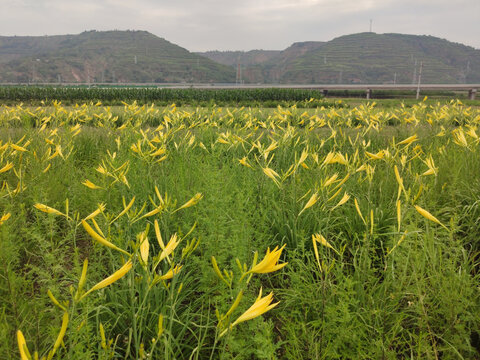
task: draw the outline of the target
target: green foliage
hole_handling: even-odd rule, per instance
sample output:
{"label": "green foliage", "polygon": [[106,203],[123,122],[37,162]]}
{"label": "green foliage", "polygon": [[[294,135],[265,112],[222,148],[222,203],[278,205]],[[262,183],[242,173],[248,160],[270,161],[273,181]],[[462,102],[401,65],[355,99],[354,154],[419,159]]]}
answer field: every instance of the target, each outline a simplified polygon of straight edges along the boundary
{"label": "green foliage", "polygon": [[[0,152],[0,189],[0,217],[10,214],[0,225],[0,352],[8,358],[19,358],[16,331],[21,329],[31,352],[47,355],[58,337],[64,311],[49,300],[48,289],[68,312],[70,321],[55,358],[100,359],[122,358],[265,359],[477,358],[480,317],[478,312],[480,183],[472,174],[479,173],[478,110],[454,101],[448,105],[419,103],[411,107],[379,108],[370,103],[355,108],[269,109],[146,107],[128,103],[122,110],[93,105],[64,108],[58,102],[49,108],[3,108],[1,113]],[[80,299],[75,297],[84,262],[88,258],[87,280],[80,295],[119,269],[128,256],[95,241],[79,221],[100,207],[94,218],[107,240],[132,255],[132,269],[115,282]],[[163,251],[154,228],[157,221],[164,244],[176,234],[183,239],[178,248],[154,270],[141,262],[142,231],[149,239],[149,265]],[[258,264],[268,251],[286,245],[278,260],[289,265],[274,273],[256,274],[250,279],[236,263],[249,269],[257,250]],[[230,325],[256,301],[261,286],[264,296],[272,290],[278,307],[230,329]],[[179,273],[152,286],[152,279],[166,274],[174,264],[183,266]],[[198,247],[184,258],[182,250],[195,238],[200,240]],[[214,255],[222,273],[232,281],[221,281],[211,265]],[[204,195],[195,206],[184,207],[196,192]],[[224,318],[240,292],[244,291],[240,303]],[[437,221],[419,213],[413,205],[426,209]],[[117,218],[134,196],[133,207]],[[57,210],[40,211],[38,202]],[[159,335],[158,320],[161,313],[163,332]]]}
{"label": "green foliage", "polygon": [[251,106],[258,104],[274,107],[281,105],[292,105],[298,101],[300,107],[337,106],[342,108],[341,102],[322,100],[322,93],[318,90],[278,89],[274,88],[268,89],[231,90],[187,89],[152,88],[131,87],[127,88],[115,87],[53,87],[25,86],[21,87],[9,86],[2,86],[0,90],[0,102],[21,102],[60,101],[74,104],[78,102],[99,101],[109,104],[121,104],[125,102],[137,101],[142,104],[154,103],[163,104],[177,103],[178,105],[187,104],[193,105],[200,104],[213,106],[217,104],[237,104]]}
{"label": "green foliage", "polygon": [[282,51],[218,52],[207,52],[201,54],[224,65],[236,66],[239,58],[244,68],[243,73],[246,81],[252,83],[338,84],[363,83],[378,84],[385,83],[410,84],[417,82],[420,65],[423,61],[422,83],[478,83],[480,79],[480,71],[479,50],[465,45],[430,36],[424,36],[400,34],[378,34],[370,32],[341,36],[326,42],[299,42]]}
{"label": "green foliage", "polygon": [[2,65],[1,82],[20,83],[102,83],[119,84],[123,83],[210,82],[233,82],[235,78],[235,69],[216,63],[204,57],[191,53],[187,50],[145,31],[87,31],[77,35],[69,35],[30,37],[26,36],[2,37],[0,48],[0,61]]}

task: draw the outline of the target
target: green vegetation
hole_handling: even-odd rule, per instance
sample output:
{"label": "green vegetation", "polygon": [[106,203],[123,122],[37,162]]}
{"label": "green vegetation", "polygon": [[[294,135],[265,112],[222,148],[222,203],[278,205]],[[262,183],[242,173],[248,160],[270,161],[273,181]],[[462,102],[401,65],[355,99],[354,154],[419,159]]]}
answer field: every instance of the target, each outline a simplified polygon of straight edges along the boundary
{"label": "green vegetation", "polygon": [[[323,83],[373,83],[399,83],[409,84],[417,81],[421,62],[423,62],[422,83],[480,83],[480,50],[434,37],[397,34],[360,33],[336,38],[326,43],[313,42],[297,43],[272,57],[268,52],[262,59],[261,53],[256,53],[254,59],[260,59],[256,63],[252,63],[252,56],[246,52],[243,73],[244,81],[254,83]],[[233,61],[226,56],[235,53],[209,53],[203,55],[227,65]]]}
{"label": "green vegetation", "polygon": [[434,37],[396,34],[361,33],[339,37],[327,42],[299,42],[282,51],[253,50],[248,52],[230,51],[225,52],[213,51],[195,54],[145,31],[109,31],[105,32],[89,31],[82,34],[39,37],[0,37],[0,82],[33,84],[44,83],[105,83],[114,84],[137,83],[177,83],[210,82],[234,83],[238,62],[242,67],[242,80],[248,83],[394,83],[410,84],[417,81],[421,62],[423,62],[422,83],[480,83],[480,50]]}
{"label": "green vegetation", "polygon": [[[262,89],[225,89],[221,90],[207,89],[180,89],[141,87],[95,87],[81,86],[77,87],[3,86],[0,89],[0,103],[8,105],[23,103],[33,106],[44,105],[49,105],[58,100],[65,104],[74,105],[80,102],[100,102],[106,105],[123,106],[124,102],[136,101],[140,104],[147,104],[166,105],[174,103],[178,106],[238,106],[272,108],[279,106],[296,106],[300,108],[333,107],[344,107],[351,103],[356,104],[368,102],[365,98],[365,91],[356,90],[346,91],[329,91],[328,98],[324,97],[322,92],[317,90],[285,89],[278,88]],[[403,104],[409,106],[417,103],[414,91],[395,91],[377,90],[372,92],[372,96],[381,106],[399,106]],[[465,100],[467,94],[442,91],[422,91],[422,97],[427,96],[427,103],[432,104],[439,100],[445,102],[454,97],[463,100],[470,105],[480,105],[478,100]]]}
{"label": "green vegetation", "polygon": [[13,87],[5,86],[0,88],[0,102],[7,103],[15,103],[22,102],[33,103],[43,101],[47,102],[57,100],[73,104],[78,102],[99,101],[109,104],[121,104],[125,101],[137,101],[143,104],[147,103],[168,104],[175,103],[179,105],[186,104],[190,105],[203,104],[227,104],[253,106],[257,104],[275,107],[280,104],[299,102],[302,107],[332,106],[342,106],[340,102],[333,100],[324,100],[321,91],[315,90],[283,89],[256,89],[240,90],[236,89],[220,90],[152,88],[125,88],[103,87],[95,88],[79,87]]}
{"label": "green vegetation", "polygon": [[89,104],[67,107],[56,101],[49,107],[1,106],[0,111],[0,352],[4,358],[30,358],[78,359],[394,359],[472,359],[480,357],[479,227],[480,205],[480,169],[480,110],[454,100],[447,104],[418,102],[414,105],[383,108],[368,102],[357,107],[300,109],[295,106],[272,109],[223,107],[185,108],[127,104],[117,114],[108,106]]}
{"label": "green vegetation", "polygon": [[42,37],[0,37],[0,63],[2,67],[0,74],[0,82],[27,83],[74,83],[78,82],[89,83],[115,83],[138,82],[142,83],[169,82],[233,82],[235,78],[235,70],[200,56],[145,31],[110,31],[104,32],[90,31],[75,35],[66,35]]}

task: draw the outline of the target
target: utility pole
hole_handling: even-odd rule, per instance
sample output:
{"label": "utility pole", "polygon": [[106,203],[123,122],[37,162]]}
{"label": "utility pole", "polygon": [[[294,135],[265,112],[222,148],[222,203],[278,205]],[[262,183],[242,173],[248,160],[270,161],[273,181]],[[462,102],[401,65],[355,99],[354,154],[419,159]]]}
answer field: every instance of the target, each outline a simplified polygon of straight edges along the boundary
{"label": "utility pole", "polygon": [[420,66],[418,80],[417,90],[416,94],[416,98],[418,101],[420,94],[420,88],[422,72],[423,66],[423,62],[420,62]]}
{"label": "utility pole", "polygon": [[463,71],[461,72],[463,76],[462,82],[465,83],[467,82],[467,78],[469,74],[471,69],[470,66],[470,61],[467,61],[467,63],[466,68],[464,72]]}
{"label": "utility pole", "polygon": [[415,59],[414,69],[413,76],[412,84],[415,84],[417,81],[416,82],[417,78],[416,80],[417,59]]}
{"label": "utility pole", "polygon": [[136,66],[137,62],[137,55],[134,55],[134,63]]}
{"label": "utility pole", "polygon": [[394,74],[394,78],[393,82],[394,86],[396,83],[397,75],[396,71]]}
{"label": "utility pole", "polygon": [[237,66],[236,81],[236,85],[241,85],[242,83],[242,75],[240,59],[240,54],[237,59]]}
{"label": "utility pole", "polygon": [[372,25],[373,21],[374,20],[370,19],[370,25],[369,32],[372,33]]}
{"label": "utility pole", "polygon": [[32,67],[32,78],[31,83],[34,83],[35,81],[35,75],[36,77],[35,72],[35,62],[33,62]]}
{"label": "utility pole", "polygon": [[238,85],[242,84],[242,79],[241,64],[239,63],[237,63],[237,67],[236,80],[236,85]]}

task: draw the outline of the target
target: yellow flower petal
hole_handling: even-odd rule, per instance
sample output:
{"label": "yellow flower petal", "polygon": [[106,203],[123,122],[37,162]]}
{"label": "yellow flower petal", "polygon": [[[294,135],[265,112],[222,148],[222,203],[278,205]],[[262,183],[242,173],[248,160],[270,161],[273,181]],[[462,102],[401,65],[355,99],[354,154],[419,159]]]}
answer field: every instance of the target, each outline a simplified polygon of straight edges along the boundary
{"label": "yellow flower petal", "polygon": [[318,194],[316,191],[310,198],[307,202],[304,207],[300,212],[298,215],[299,216],[307,209],[313,206],[318,200]]}
{"label": "yellow flower petal", "polygon": [[419,206],[415,205],[414,204],[415,209],[424,217],[427,219],[440,225],[447,230],[449,229],[443,224],[434,216],[431,213],[424,209]]}
{"label": "yellow flower petal", "polygon": [[263,260],[254,266],[252,268],[248,273],[268,273],[276,271],[282,268],[289,263],[278,264],[278,261],[284,248],[285,248],[286,244],[284,244],[279,250],[277,246],[271,253],[269,247]]}
{"label": "yellow flower petal", "polygon": [[13,163],[9,162],[7,162],[7,164],[1,168],[0,169],[0,173],[3,173],[9,170],[14,167]]}
{"label": "yellow flower petal", "polygon": [[167,257],[173,252],[180,242],[181,239],[177,241],[178,238],[176,233],[173,235],[172,235],[169,241],[165,247],[160,255],[159,260],[160,261]]}
{"label": "yellow flower petal", "polygon": [[313,240],[328,248],[332,249],[334,251],[338,254],[339,254],[337,250],[323,237],[323,235],[317,233],[317,234],[312,235],[312,240]]}
{"label": "yellow flower petal", "polygon": [[121,268],[105,279],[101,281],[95,285],[83,295],[80,299],[84,298],[86,296],[90,293],[96,290],[98,290],[108,286],[120,279],[124,276],[131,270],[132,266],[133,265],[131,260],[130,260],[124,264]]}
{"label": "yellow flower petal", "polygon": [[0,225],[1,225],[7,220],[11,217],[11,213],[7,213],[3,215],[0,219]]}
{"label": "yellow flower petal", "polygon": [[110,248],[121,252],[129,257],[131,256],[129,253],[122,249],[118,247],[101,236],[84,220],[82,220],[81,223],[84,228],[91,237],[103,245],[106,246]]}
{"label": "yellow flower petal", "polygon": [[204,196],[200,193],[197,193],[188,201],[180,207],[179,208],[175,210],[175,212],[180,210],[186,208],[196,205],[203,197]]}
{"label": "yellow flower petal", "polygon": [[66,215],[59,211],[53,208],[46,205],[39,203],[34,204],[34,206],[35,208],[43,212],[56,215],[66,216]]}
{"label": "yellow flower petal", "polygon": [[102,189],[102,187],[96,185],[87,179],[88,180],[83,181],[82,184],[91,189]]}
{"label": "yellow flower petal", "polygon": [[159,279],[164,280],[168,280],[172,279],[174,275],[178,274],[181,269],[183,266],[176,265],[175,268],[170,269],[168,272],[163,275],[159,277]]}
{"label": "yellow flower petal", "polygon": [[148,239],[148,238],[145,233],[146,232],[142,232],[140,236],[140,243],[141,241],[140,249],[140,255],[141,259],[146,266],[148,262],[149,253],[149,249],[150,245]]}
{"label": "yellow flower petal", "polygon": [[21,360],[26,360],[31,359],[31,356],[28,350],[24,336],[20,329],[17,332],[17,341],[19,349],[20,355]]}
{"label": "yellow flower petal", "polygon": [[349,200],[350,196],[350,195],[345,192],[342,198],[332,209],[333,210],[338,207],[344,204]]}
{"label": "yellow flower petal", "polygon": [[239,318],[232,323],[231,328],[242,322],[250,320],[259,316],[270,310],[279,304],[278,303],[272,304],[273,296],[273,292],[266,296],[262,298],[261,296],[262,290],[260,290],[259,296],[251,307],[244,312]]}
{"label": "yellow flower petal", "polygon": [[63,338],[66,332],[69,320],[69,317],[67,312],[65,312],[63,316],[61,329],[58,335],[55,343],[52,350],[49,354],[47,360],[48,360],[52,359],[55,353],[60,346],[63,340]]}
{"label": "yellow flower petal", "polygon": [[418,138],[416,134],[414,134],[414,135],[407,138],[397,144],[398,145],[407,145],[417,140]]}

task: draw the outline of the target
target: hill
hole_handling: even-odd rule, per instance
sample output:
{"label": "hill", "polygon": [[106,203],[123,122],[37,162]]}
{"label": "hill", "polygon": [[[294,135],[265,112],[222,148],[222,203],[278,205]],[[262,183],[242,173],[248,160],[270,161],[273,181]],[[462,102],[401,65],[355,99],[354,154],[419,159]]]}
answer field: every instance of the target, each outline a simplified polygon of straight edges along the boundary
{"label": "hill", "polygon": [[89,31],[76,35],[66,35],[35,37],[0,37],[0,82],[30,83],[47,82],[119,83],[172,82],[234,82],[238,63],[242,69],[242,80],[246,83],[295,83],[299,84],[320,83],[412,83],[417,82],[422,62],[422,83],[480,83],[480,50],[431,36],[364,33],[342,36],[327,42],[308,41],[295,43],[284,50],[264,50],[193,53],[145,31],[109,31],[105,32]]}
{"label": "hill", "polygon": [[[410,83],[418,81],[420,66],[422,62],[422,83],[480,83],[480,51],[471,47],[430,36],[390,34],[360,33],[339,37],[324,43],[316,42],[295,43],[290,47],[263,61],[242,64],[243,80],[248,83],[362,83]],[[207,52],[202,54],[211,58]]]}
{"label": "hill", "polygon": [[123,82],[232,82],[235,78],[235,70],[230,67],[220,64],[198,55],[145,31],[109,31],[105,32],[89,31],[76,35],[67,35],[36,37],[0,37],[0,82]]}

